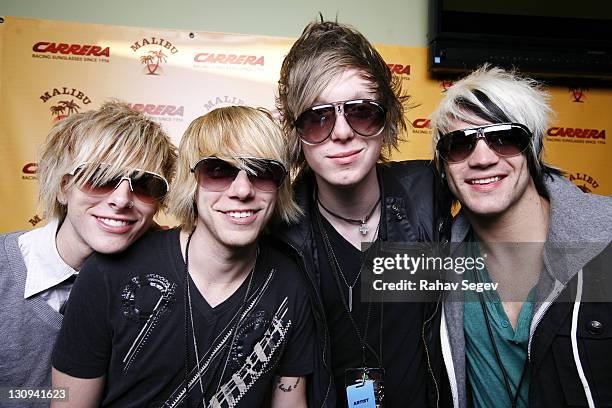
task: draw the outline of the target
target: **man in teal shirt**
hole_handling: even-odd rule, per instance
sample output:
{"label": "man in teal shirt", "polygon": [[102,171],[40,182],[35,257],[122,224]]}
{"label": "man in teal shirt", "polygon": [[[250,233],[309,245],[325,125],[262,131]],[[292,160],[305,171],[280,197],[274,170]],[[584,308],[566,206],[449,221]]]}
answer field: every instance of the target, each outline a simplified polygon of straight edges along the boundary
{"label": "man in teal shirt", "polygon": [[551,111],[546,93],[533,81],[499,69],[485,66],[450,87],[433,117],[435,160],[452,197],[462,205],[452,227],[452,242],[463,244],[453,250],[453,256],[483,257],[485,268],[468,271],[461,277],[451,272],[451,278],[496,285],[490,290],[450,292],[444,304],[441,328],[441,345],[455,407],[604,406],[612,402],[610,372],[612,365],[610,326],[612,311],[610,276],[610,243],[612,239],[612,200],[608,197],[585,194],[542,160],[543,138]]}

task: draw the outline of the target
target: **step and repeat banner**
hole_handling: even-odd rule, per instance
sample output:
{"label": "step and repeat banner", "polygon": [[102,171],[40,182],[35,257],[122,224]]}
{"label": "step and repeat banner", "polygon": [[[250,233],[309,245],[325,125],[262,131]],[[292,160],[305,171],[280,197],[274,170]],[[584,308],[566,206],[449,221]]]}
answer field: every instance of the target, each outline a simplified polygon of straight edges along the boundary
{"label": "step and repeat banner", "polygon": [[[273,109],[278,75],[283,58],[295,39],[247,35],[146,28],[125,27],[9,17],[2,17],[0,24],[0,196],[1,203],[0,232],[31,228],[45,221],[36,204],[37,178],[37,150],[53,123],[70,114],[96,108],[107,99],[119,99],[161,123],[177,145],[182,134],[192,120],[217,107],[232,105],[250,105]],[[607,195],[612,194],[610,171],[612,147],[605,134],[612,126],[612,89],[590,89],[578,86],[573,88],[551,88],[552,105],[557,114],[550,124],[545,141],[548,162],[564,169],[572,181],[585,191]],[[406,114],[411,126],[399,151],[392,156],[394,160],[431,158],[431,132],[428,116],[452,82],[432,79],[427,74],[427,49],[380,45],[376,46],[387,62],[390,70],[401,78],[404,90],[411,95],[415,107]],[[163,218],[162,224],[172,223]]]}

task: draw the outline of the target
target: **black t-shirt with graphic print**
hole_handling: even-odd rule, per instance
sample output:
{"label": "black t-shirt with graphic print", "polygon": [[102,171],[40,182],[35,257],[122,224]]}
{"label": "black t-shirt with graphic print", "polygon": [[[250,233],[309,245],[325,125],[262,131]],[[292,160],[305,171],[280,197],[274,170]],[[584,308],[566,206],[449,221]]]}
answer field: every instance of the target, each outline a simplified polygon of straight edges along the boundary
{"label": "black t-shirt with graphic print", "polygon": [[[255,270],[228,299],[212,309],[190,280],[191,305],[186,301],[185,266],[179,243],[179,230],[150,232],[120,255],[94,255],[86,262],[72,291],[53,357],[53,367],[76,378],[93,378],[106,375],[102,406],[202,406],[202,389],[207,406],[217,400],[220,407],[229,406],[232,400],[240,407],[260,406],[271,394],[274,376],[306,376],[312,372],[315,340],[310,305],[296,265],[268,241],[261,239]],[[190,391],[185,398],[185,377]],[[196,343],[199,364],[196,365]],[[193,244],[189,251],[198,251]]]}

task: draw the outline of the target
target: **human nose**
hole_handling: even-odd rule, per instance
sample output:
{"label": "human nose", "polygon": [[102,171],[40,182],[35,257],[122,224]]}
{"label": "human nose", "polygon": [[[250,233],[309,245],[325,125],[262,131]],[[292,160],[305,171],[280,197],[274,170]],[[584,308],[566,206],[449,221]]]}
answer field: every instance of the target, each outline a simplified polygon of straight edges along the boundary
{"label": "human nose", "polygon": [[488,167],[495,164],[499,161],[499,156],[489,147],[484,139],[477,139],[475,147],[468,160],[468,164],[472,167]]}
{"label": "human nose", "polygon": [[345,116],[344,111],[344,105],[337,105],[335,111],[335,119],[334,128],[332,129],[331,140],[344,141],[349,140],[354,137],[354,133]]}
{"label": "human nose", "polygon": [[126,208],[129,209],[134,206],[133,195],[130,184],[130,180],[124,179],[119,184],[110,194],[108,198],[109,207],[110,206],[114,209],[122,209]]}
{"label": "human nose", "polygon": [[235,197],[241,200],[244,200],[253,196],[254,194],[254,187],[245,170],[240,170],[233,181],[228,190],[228,194],[232,197]]}

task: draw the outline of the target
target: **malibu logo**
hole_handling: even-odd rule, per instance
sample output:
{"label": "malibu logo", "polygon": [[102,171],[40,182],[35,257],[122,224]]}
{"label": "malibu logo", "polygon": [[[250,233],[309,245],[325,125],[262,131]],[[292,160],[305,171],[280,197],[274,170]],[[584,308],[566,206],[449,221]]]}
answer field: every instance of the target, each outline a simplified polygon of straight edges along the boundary
{"label": "malibu logo", "polygon": [[587,193],[591,193],[595,189],[599,188],[599,183],[591,176],[581,173],[576,173],[574,174],[570,174],[569,177],[570,181],[574,182],[583,192]]}
{"label": "malibu logo", "polygon": [[410,65],[406,65],[389,63],[387,65],[389,69],[392,74],[403,75],[410,75],[411,71],[411,67]]}
{"label": "malibu logo", "polygon": [[215,98],[207,101],[204,105],[204,109],[208,112],[212,110],[220,107],[231,106],[240,106],[245,105],[245,101],[237,97],[229,96],[216,96]]}
{"label": "malibu logo", "polygon": [[63,98],[55,103],[49,108],[52,116],[54,116],[54,120],[59,120],[73,113],[78,113],[82,106],[90,104],[92,101],[85,93],[75,88],[60,87],[62,88],[53,88],[52,90],[44,92],[39,98],[45,103],[52,99],[59,97]]}
{"label": "malibu logo", "polygon": [[136,111],[152,116],[161,121],[167,121],[171,120],[178,121],[182,121],[184,114],[184,106],[167,105],[161,104],[156,104],[128,103],[129,108]]}
{"label": "malibu logo", "polygon": [[82,44],[56,43],[52,42],[43,41],[35,43],[32,47],[32,58],[54,59],[57,60],[78,61],[99,62],[109,62],[110,54],[110,47],[106,46]]}
{"label": "malibu logo", "polygon": [[[171,43],[163,38],[151,37],[137,41],[130,46],[131,50],[136,53],[141,53],[139,60],[144,66],[143,71],[146,75],[153,75],[157,76],[163,74],[162,64],[166,63],[169,55],[173,55],[179,52],[178,48]],[[154,50],[150,48],[154,46]]]}

